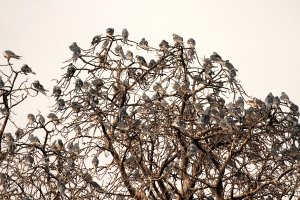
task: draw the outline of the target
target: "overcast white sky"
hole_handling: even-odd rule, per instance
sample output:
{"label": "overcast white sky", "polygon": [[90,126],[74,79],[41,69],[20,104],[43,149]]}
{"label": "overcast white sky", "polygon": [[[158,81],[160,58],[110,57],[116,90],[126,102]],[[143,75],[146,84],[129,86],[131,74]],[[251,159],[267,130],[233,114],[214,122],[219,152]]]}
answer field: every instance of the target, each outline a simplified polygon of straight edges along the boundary
{"label": "overcast white sky", "polygon": [[[108,27],[115,28],[115,33],[120,34],[123,28],[128,28],[130,39],[138,41],[143,37],[147,39],[150,45],[158,45],[163,38],[172,43],[172,34],[175,33],[182,36],[186,40],[191,37],[196,39],[198,55],[208,56],[214,51],[218,52],[224,59],[228,59],[238,70],[238,77],[248,94],[264,99],[267,94],[271,92],[276,95],[280,95],[281,91],[286,91],[293,102],[300,105],[300,95],[299,91],[300,81],[299,77],[300,67],[300,0],[253,0],[249,1],[235,0],[216,0],[212,1],[192,0],[185,1],[173,0],[124,0],[114,1],[88,0],[84,1],[74,0],[28,0],[24,1],[16,0],[0,0],[0,52],[9,49],[22,56],[23,60],[15,63],[20,65],[26,62],[37,74],[36,79],[40,80],[46,88],[52,91],[52,85],[48,85],[51,79],[60,77],[64,72],[59,69],[63,66],[62,62],[71,57],[71,53],[68,47],[74,40],[81,48],[88,48],[94,35],[103,34]],[[24,111],[41,109],[48,110],[31,103]],[[46,102],[47,98],[41,95],[36,101],[41,102]],[[5,64],[5,59],[1,56],[0,64]]]}

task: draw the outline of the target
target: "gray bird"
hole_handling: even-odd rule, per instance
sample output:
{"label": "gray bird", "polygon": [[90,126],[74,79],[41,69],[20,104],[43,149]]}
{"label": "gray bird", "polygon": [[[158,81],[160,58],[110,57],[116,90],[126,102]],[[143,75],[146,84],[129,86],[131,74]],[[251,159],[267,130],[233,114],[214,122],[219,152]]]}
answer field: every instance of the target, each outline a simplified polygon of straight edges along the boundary
{"label": "gray bird", "polygon": [[193,47],[192,49],[188,49],[187,52],[186,57],[187,55],[187,60],[193,60],[195,56],[195,51]]}
{"label": "gray bird", "polygon": [[272,107],[277,109],[278,107],[279,109],[280,103],[280,98],[277,96],[275,96],[273,100],[273,102]]}
{"label": "gray bird", "polygon": [[102,48],[101,51],[102,51],[107,48],[110,42],[110,41],[111,40],[108,39],[104,40],[102,44]]}
{"label": "gray bird", "polygon": [[137,61],[140,65],[141,66],[149,67],[147,65],[146,59],[145,61],[144,57],[137,55],[136,56]]}
{"label": "gray bird", "polygon": [[224,64],[227,69],[230,70],[235,70],[234,66],[228,61],[230,60],[226,60]]}
{"label": "gray bird", "polygon": [[11,58],[19,59],[22,57],[15,54],[15,53],[9,50],[5,50],[3,54],[5,58],[6,58],[9,63],[10,59]]}
{"label": "gray bird", "polygon": [[57,109],[61,111],[62,110],[65,108],[65,101],[63,99],[59,99],[58,101],[57,99]]}
{"label": "gray bird", "polygon": [[97,35],[93,37],[91,44],[92,46],[95,45],[99,44],[101,40],[101,35]]}
{"label": "gray bird", "polygon": [[125,58],[124,52],[122,48],[122,46],[118,45],[115,47],[115,53],[123,59]]}
{"label": "gray bird", "polygon": [[2,80],[2,76],[0,76],[0,88],[3,88],[5,85],[4,81]]}
{"label": "gray bird", "polygon": [[99,163],[99,161],[96,155],[95,155],[92,160],[92,163],[95,169],[98,167]]}
{"label": "gray bird", "polygon": [[129,50],[128,49],[125,55],[125,58],[128,60],[132,61],[133,59],[133,53]]}
{"label": "gray bird", "polygon": [[242,97],[238,97],[238,98],[235,103],[236,106],[242,110],[244,110],[244,99],[243,101]]}
{"label": "gray bird", "polygon": [[25,157],[25,161],[28,167],[31,167],[34,161],[34,158],[30,155],[29,154]]}
{"label": "gray bird", "polygon": [[63,195],[65,191],[66,188],[64,183],[60,182],[58,182],[57,189],[61,195]]}
{"label": "gray bird", "polygon": [[157,64],[155,60],[153,59],[152,58],[149,62],[149,66],[148,64],[149,68],[151,68],[155,67],[156,63]]}
{"label": "gray bird", "polygon": [[79,78],[77,78],[75,82],[75,90],[77,91],[81,89],[83,85],[83,81]]}
{"label": "gray bird", "polygon": [[70,106],[74,112],[79,113],[77,112],[81,112],[80,111],[83,107],[79,102],[75,101],[73,102],[72,102]]}
{"label": "gray bird", "polygon": [[225,118],[221,118],[219,122],[219,126],[223,129],[221,130],[227,130],[228,128],[228,127],[224,119]]}
{"label": "gray bird", "polygon": [[54,85],[53,90],[52,96],[56,97],[56,100],[59,99],[60,95],[61,97],[62,92],[61,88],[59,86],[55,86]]}
{"label": "gray bird", "polygon": [[114,29],[112,28],[107,28],[106,31],[107,36],[112,37],[114,33]]}
{"label": "gray bird", "polygon": [[150,102],[151,100],[149,96],[144,92],[142,96],[142,99],[146,102]]}
{"label": "gray bird", "polygon": [[24,135],[24,131],[22,129],[18,128],[15,133],[16,138],[17,140],[21,139]]}
{"label": "gray bird", "polygon": [[47,115],[47,119],[48,118],[52,121],[58,121],[58,118],[56,114],[54,113],[50,113]]}
{"label": "gray bird", "polygon": [[174,45],[177,46],[182,46],[183,44],[183,38],[178,35],[174,33],[172,36],[173,36]]}
{"label": "gray bird", "polygon": [[30,135],[29,137],[29,141],[30,141],[32,145],[39,145],[40,143],[40,141],[38,137],[36,136]]}
{"label": "gray bird", "polygon": [[72,64],[67,68],[67,70],[66,77],[69,78],[73,77],[74,73],[75,75],[76,70],[75,66]]}
{"label": "gray bird", "polygon": [[4,138],[6,143],[9,144],[14,143],[14,138],[13,138],[11,133],[9,132],[5,133],[4,134]]}
{"label": "gray bird", "polygon": [[161,50],[165,50],[169,48],[170,47],[169,43],[165,40],[162,40],[160,44],[159,45],[159,46]]}
{"label": "gray bird", "polygon": [[191,38],[187,40],[187,45],[188,43],[189,47],[194,48],[196,44],[195,40],[192,38]]}
{"label": "gray bird", "polygon": [[284,92],[282,92],[280,98],[281,100],[287,103],[291,103],[290,102],[288,95]]}
{"label": "gray bird", "polygon": [[227,126],[232,130],[235,126],[235,122],[232,117],[228,116],[225,116],[224,119]]}
{"label": "gray bird", "polygon": [[44,89],[43,84],[42,86],[38,80],[35,80],[32,85],[33,85],[33,86],[37,91],[42,93],[42,94],[46,95],[46,91],[48,91]]}
{"label": "gray bird", "polygon": [[220,55],[215,52],[213,52],[213,53],[210,57],[211,60],[216,62],[221,61],[222,61],[222,59]]}
{"label": "gray bird", "polygon": [[274,98],[273,94],[270,92],[265,99],[265,103],[267,107],[267,108],[271,108],[273,104]]}
{"label": "gray bird", "polygon": [[122,31],[123,42],[126,44],[127,44],[128,40],[129,33],[127,29],[125,27]]}
{"label": "gray bird", "polygon": [[61,139],[57,139],[59,140],[55,140],[53,144],[54,148],[59,151],[65,150],[64,149],[64,145]]}
{"label": "gray bird", "polygon": [[21,67],[21,71],[26,75],[30,73],[34,74],[35,76],[36,73],[32,71],[32,69],[26,64],[25,64]]}
{"label": "gray bird", "polygon": [[44,125],[45,123],[45,118],[40,114],[38,114],[37,117],[37,119],[36,119],[39,124]]}
{"label": "gray bird", "polygon": [[139,41],[139,46],[144,49],[148,49],[149,48],[148,44],[148,40],[147,42],[145,38],[142,38],[140,42]]}
{"label": "gray bird", "polygon": [[30,114],[27,115],[28,123],[29,124],[34,124],[35,120],[35,116],[34,115],[30,113]]}
{"label": "gray bird", "polygon": [[78,46],[76,42],[73,42],[69,47],[69,48],[73,53],[73,58],[72,58],[75,63],[76,61],[80,55],[81,54],[81,50],[79,46]]}

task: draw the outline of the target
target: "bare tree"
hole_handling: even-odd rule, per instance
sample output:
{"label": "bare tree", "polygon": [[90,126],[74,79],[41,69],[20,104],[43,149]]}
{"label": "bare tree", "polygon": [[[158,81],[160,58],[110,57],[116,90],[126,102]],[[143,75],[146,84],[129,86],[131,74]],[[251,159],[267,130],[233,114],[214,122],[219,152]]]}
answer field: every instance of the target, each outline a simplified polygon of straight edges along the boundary
{"label": "bare tree", "polygon": [[[94,37],[89,49],[82,49],[75,42],[69,46],[72,53],[71,59],[67,60],[63,76],[57,80],[51,94],[56,101],[46,121],[41,113],[28,115],[28,124],[21,129],[10,119],[14,107],[26,99],[28,95],[35,96],[34,92],[46,94],[46,90],[39,81],[34,81],[30,87],[26,86],[27,80],[16,85],[16,78],[25,72],[15,70],[7,59],[12,74],[7,75],[1,90],[2,115],[1,120],[0,196],[4,199],[183,199],[296,199],[300,196],[299,158],[300,160],[299,141],[300,126],[298,122],[299,109],[284,92],[279,97],[269,93],[264,101],[247,95],[237,78],[237,69],[229,62],[215,52],[208,58],[200,58],[195,50],[196,42],[191,38],[185,42],[182,37],[173,34],[173,42],[162,41],[158,47],[152,47],[144,37],[139,42],[131,41],[125,28],[121,35],[114,35],[114,29],[108,28],[105,36],[99,35]],[[17,128],[16,136],[6,133],[8,120]]]}

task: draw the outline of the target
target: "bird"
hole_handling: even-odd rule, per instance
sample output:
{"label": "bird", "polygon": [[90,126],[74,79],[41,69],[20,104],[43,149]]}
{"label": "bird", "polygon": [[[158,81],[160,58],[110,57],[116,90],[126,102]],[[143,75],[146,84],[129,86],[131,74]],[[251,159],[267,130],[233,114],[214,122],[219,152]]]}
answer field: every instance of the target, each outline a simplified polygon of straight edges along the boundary
{"label": "bird", "polygon": [[79,78],[77,78],[75,82],[75,89],[76,91],[80,90],[83,85],[83,81]]}
{"label": "bird", "polygon": [[37,119],[36,119],[38,123],[40,123],[42,125],[46,124],[45,123],[45,118],[40,114],[38,114],[37,117]]}
{"label": "bird", "polygon": [[55,140],[52,145],[54,149],[54,150],[59,151],[65,150],[64,149],[64,145],[61,139],[57,139],[59,140]]}
{"label": "bird", "polygon": [[47,91],[49,90],[45,90],[43,86],[43,84],[42,86],[38,80],[35,80],[32,85],[33,85],[33,86],[37,91],[42,93],[42,94],[46,95],[46,91]]}
{"label": "bird", "polygon": [[92,160],[92,163],[95,169],[98,167],[99,161],[96,155],[95,155]]}
{"label": "bird", "polygon": [[28,167],[31,167],[34,161],[34,159],[29,153],[25,158],[26,163]]}
{"label": "bird", "polygon": [[281,100],[287,103],[291,103],[290,102],[288,95],[284,92],[282,92],[280,98]]}
{"label": "bird", "polygon": [[137,61],[140,65],[141,66],[149,67],[147,65],[146,59],[145,61],[144,57],[137,55],[136,54]]}
{"label": "bird", "polygon": [[21,67],[21,71],[26,75],[29,73],[31,73],[35,75],[36,73],[32,71],[32,69],[26,64],[25,64]]}
{"label": "bird", "polygon": [[242,110],[244,110],[244,99],[243,101],[242,97],[238,97],[238,98],[235,103],[235,105],[241,109]]}
{"label": "bird", "polygon": [[213,53],[210,57],[211,60],[216,62],[221,61],[222,61],[222,59],[220,55],[215,52],[213,52]]}
{"label": "bird", "polygon": [[110,40],[109,39],[105,39],[102,44],[101,52],[108,47],[108,46],[110,42]]}
{"label": "bird", "polygon": [[48,118],[52,121],[58,121],[58,118],[56,114],[51,112],[47,115],[47,119]]}
{"label": "bird", "polygon": [[29,141],[30,141],[32,145],[39,145],[40,143],[40,141],[38,137],[33,135],[30,135],[29,137]]}
{"label": "bird", "polygon": [[92,46],[95,45],[99,44],[101,40],[101,35],[97,35],[93,37],[91,44]]}
{"label": "bird", "polygon": [[147,42],[145,38],[142,38],[140,42],[139,41],[139,46],[144,49],[148,49],[149,48],[148,44],[148,40]]}
{"label": "bird", "polygon": [[183,38],[180,36],[174,33],[172,36],[173,36],[174,45],[177,46],[182,46],[183,44]]}
{"label": "bird", "polygon": [[5,58],[6,58],[9,63],[10,59],[11,58],[19,59],[22,57],[18,55],[17,55],[13,52],[9,50],[5,50],[3,54]]}
{"label": "bird", "polygon": [[4,134],[4,138],[6,143],[9,144],[14,143],[14,138],[13,138],[11,133],[9,132],[5,133]]}
{"label": "bird", "polygon": [[122,46],[118,45],[115,47],[115,52],[119,57],[120,55],[123,60],[125,57],[124,52],[122,48]]}
{"label": "bird", "polygon": [[153,59],[152,58],[149,62],[148,66],[150,67],[148,68],[152,68],[155,67],[156,63],[157,64],[155,60]]}
{"label": "bird", "polygon": [[265,99],[265,103],[267,107],[267,108],[271,108],[273,104],[274,98],[273,94],[270,92]]}
{"label": "bird", "polygon": [[169,48],[170,47],[169,43],[165,40],[162,40],[160,44],[159,45],[159,46],[161,50],[165,50]]}
{"label": "bird", "polygon": [[122,35],[123,41],[126,45],[128,41],[128,39],[129,33],[127,29],[125,27],[122,31]]}
{"label": "bird", "polygon": [[106,31],[106,33],[108,37],[112,37],[114,33],[114,29],[112,28],[107,28]]}
{"label": "bird", "polygon": [[30,114],[27,115],[28,123],[29,124],[34,124],[35,120],[35,116],[34,115],[30,113]]}
{"label": "bird", "polygon": [[65,101],[62,99],[58,99],[57,102],[57,109],[61,111],[62,110],[64,109],[65,105]]}
{"label": "bird", "polygon": [[53,90],[52,96],[56,97],[56,100],[59,99],[60,95],[61,97],[62,92],[61,88],[59,86],[55,86],[54,85]]}
{"label": "bird", "polygon": [[188,43],[189,47],[194,48],[196,44],[195,40],[192,38],[191,38],[187,40],[187,45]]}
{"label": "bird", "polygon": [[0,88],[3,88],[5,85],[4,81],[2,80],[2,76],[0,76]]}
{"label": "bird", "polygon": [[72,58],[74,62],[76,62],[81,53],[81,49],[80,48],[77,44],[78,43],[74,42],[69,46],[69,49],[73,52],[73,56]]}
{"label": "bird", "polygon": [[125,55],[125,58],[128,60],[132,61],[133,59],[133,53],[129,50],[128,49]]}

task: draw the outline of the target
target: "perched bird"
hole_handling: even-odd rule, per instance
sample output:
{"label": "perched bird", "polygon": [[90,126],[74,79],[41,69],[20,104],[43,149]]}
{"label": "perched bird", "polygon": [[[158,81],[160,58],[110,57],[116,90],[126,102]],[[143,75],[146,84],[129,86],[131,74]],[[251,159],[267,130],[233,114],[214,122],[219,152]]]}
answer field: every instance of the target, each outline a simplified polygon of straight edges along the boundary
{"label": "perched bird", "polygon": [[29,137],[29,141],[30,141],[32,145],[39,145],[40,143],[40,141],[38,137],[33,135],[30,135]]}
{"label": "perched bird", "polygon": [[77,44],[78,43],[74,42],[69,46],[69,49],[73,52],[73,56],[72,58],[74,62],[76,62],[81,53],[81,49],[80,48]]}
{"label": "perched bird", "polygon": [[37,119],[36,119],[39,124],[44,125],[45,123],[45,118],[40,114],[38,114],[37,117]]}
{"label": "perched bird", "polygon": [[152,58],[149,62],[148,66],[150,67],[148,68],[152,68],[155,67],[156,63],[157,64],[155,60],[153,59]]}
{"label": "perched bird", "polygon": [[11,133],[9,132],[5,133],[4,134],[4,138],[6,143],[9,144],[14,143],[14,138],[13,138]]}
{"label": "perched bird", "polygon": [[142,38],[140,42],[139,41],[139,46],[144,49],[148,49],[149,48],[148,44],[148,40],[147,42],[145,38]]}
{"label": "perched bird", "polygon": [[169,43],[165,40],[162,40],[160,44],[159,45],[159,46],[161,50],[165,50],[169,48],[170,47]]}
{"label": "perched bird", "polygon": [[95,169],[98,167],[99,163],[99,161],[96,155],[95,155],[92,160],[92,163]]}
{"label": "perched bird", "polygon": [[57,109],[61,111],[62,110],[65,108],[65,101],[63,99],[59,99],[58,101],[57,99]]}
{"label": "perched bird", "polygon": [[280,98],[281,100],[287,103],[291,103],[290,102],[288,95],[284,92],[282,92]]}
{"label": "perched bird", "polygon": [[24,135],[24,131],[22,129],[18,128],[15,133],[16,138],[17,140],[21,139]]}
{"label": "perched bird", "polygon": [[34,115],[30,113],[30,114],[27,115],[28,123],[29,124],[34,124],[35,120],[35,116]]}
{"label": "perched bird", "polygon": [[183,44],[183,38],[176,34],[171,35],[173,36],[174,45],[177,46],[182,46]]}
{"label": "perched bird", "polygon": [[58,121],[59,120],[56,114],[54,113],[50,113],[47,115],[47,119],[48,118],[52,121]]}
{"label": "perched bird", "polygon": [[128,49],[125,55],[125,58],[128,60],[132,61],[133,59],[133,53],[129,50]]}
{"label": "perched bird", "polygon": [[127,29],[125,27],[122,31],[123,42],[126,44],[127,44],[128,40],[129,33]]}
{"label": "perched bird", "polygon": [[114,33],[114,29],[112,28],[107,28],[106,31],[107,36],[112,37]]}
{"label": "perched bird", "polygon": [[42,86],[38,80],[35,80],[32,85],[33,85],[33,86],[37,91],[42,93],[42,94],[46,95],[46,91],[48,91],[44,89],[43,84]]}
{"label": "perched bird", "polygon": [[187,60],[193,60],[195,56],[195,51],[193,47],[192,49],[188,49],[187,52],[186,56]]}
{"label": "perched bird", "polygon": [[225,116],[224,119],[226,124],[231,130],[234,129],[235,126],[235,122],[232,117],[228,116]]}
{"label": "perched bird", "polygon": [[233,65],[228,61],[230,60],[226,60],[224,64],[227,69],[230,70],[236,70]]}
{"label": "perched bird", "polygon": [[136,56],[137,61],[140,65],[141,66],[149,67],[147,65],[146,59],[145,61],[144,57],[137,55]]}
{"label": "perched bird", "polygon": [[62,92],[61,88],[59,86],[55,86],[54,85],[53,90],[52,96],[56,97],[56,100],[59,99],[60,95],[61,97]]}
{"label": "perched bird", "polygon": [[65,191],[66,187],[64,183],[60,182],[58,182],[57,187],[57,189],[61,196],[62,195],[63,195]]}
{"label": "perched bird", "polygon": [[35,74],[37,73],[33,72],[31,68],[26,64],[25,64],[21,67],[21,71],[26,75],[29,73]]}
{"label": "perched bird", "polygon": [[31,167],[34,161],[33,155],[32,157],[29,153],[25,158],[25,161],[28,167]]}
{"label": "perched bird", "polygon": [[222,59],[220,55],[215,52],[213,52],[213,53],[210,57],[211,60],[216,62],[221,61],[222,61]]}
{"label": "perched bird", "polygon": [[273,104],[274,98],[273,94],[270,92],[265,99],[265,103],[267,107],[267,108],[271,108]]}
{"label": "perched bird", "polygon": [[3,54],[5,58],[6,58],[9,63],[10,59],[11,58],[19,59],[22,57],[15,54],[15,53],[9,50],[5,50]]}
{"label": "perched bird", "polygon": [[151,101],[150,97],[144,92],[142,96],[142,98],[146,103]]}
{"label": "perched bird", "polygon": [[73,102],[72,102],[70,106],[74,112],[78,113],[83,107],[79,102],[75,101]]}
{"label": "perched bird", "polygon": [[196,44],[195,40],[192,38],[191,38],[187,40],[187,45],[188,43],[189,47],[194,48]]}
{"label": "perched bird", "polygon": [[108,47],[108,46],[110,42],[110,41],[111,40],[107,39],[103,41],[102,46],[101,52]]}
{"label": "perched bird", "polygon": [[55,151],[63,151],[64,149],[64,145],[61,139],[57,139],[59,140],[55,140],[52,144],[52,148],[53,147]]}
{"label": "perched bird", "polygon": [[92,46],[95,45],[99,44],[101,40],[101,35],[97,35],[93,37],[91,44]]}
{"label": "perched bird", "polygon": [[75,66],[71,64],[67,69],[66,77],[69,78],[70,78],[75,74],[76,70]]}
{"label": "perched bird", "polygon": [[79,78],[77,78],[75,82],[75,89],[76,91],[80,90],[83,85],[83,81]]}
{"label": "perched bird", "polygon": [[244,110],[244,99],[243,101],[242,97],[238,97],[238,98],[235,103],[235,105],[241,109],[242,110]]}
{"label": "perched bird", "polygon": [[122,46],[118,45],[115,47],[115,53],[123,59],[125,58],[124,52],[123,51]]}
{"label": "perched bird", "polygon": [[2,80],[2,76],[0,76],[0,88],[3,88],[5,85],[4,81]]}
{"label": "perched bird", "polygon": [[277,96],[275,96],[273,100],[272,107],[276,109],[279,108],[280,104],[280,98]]}

